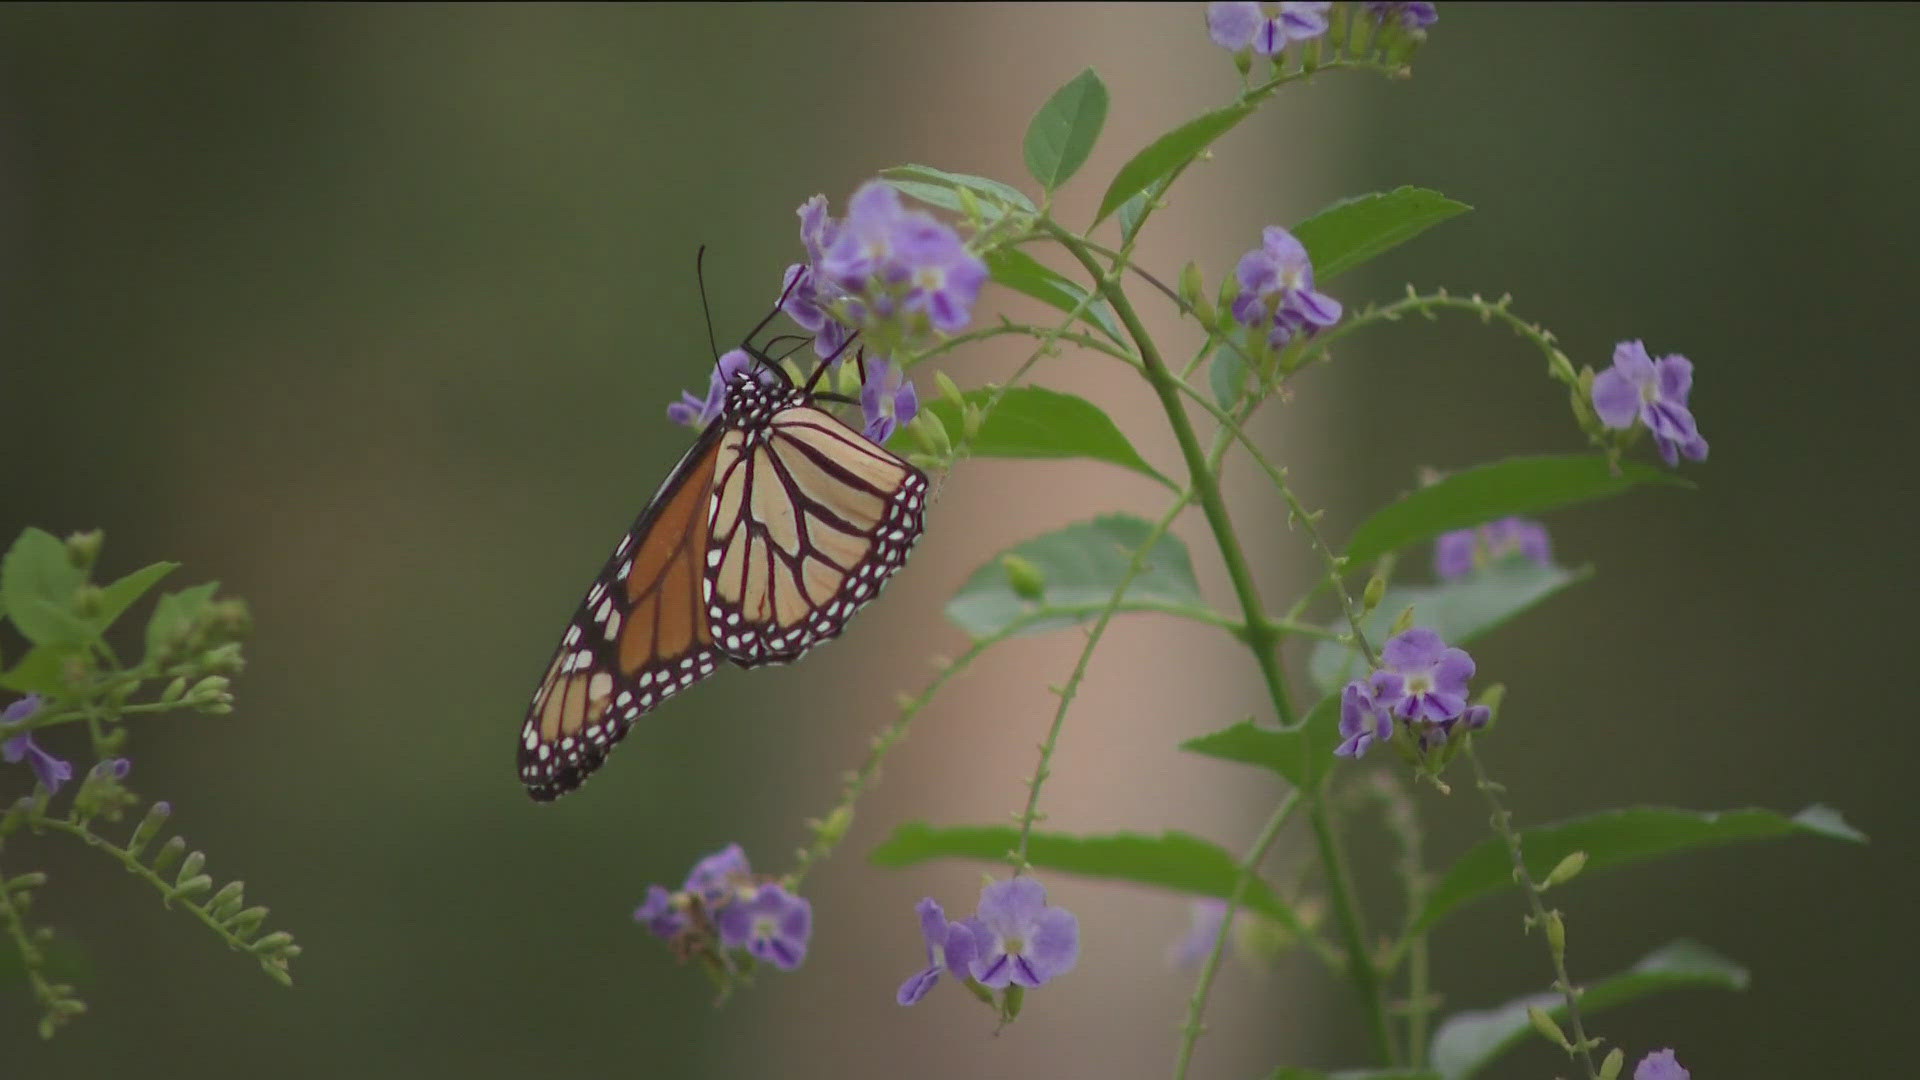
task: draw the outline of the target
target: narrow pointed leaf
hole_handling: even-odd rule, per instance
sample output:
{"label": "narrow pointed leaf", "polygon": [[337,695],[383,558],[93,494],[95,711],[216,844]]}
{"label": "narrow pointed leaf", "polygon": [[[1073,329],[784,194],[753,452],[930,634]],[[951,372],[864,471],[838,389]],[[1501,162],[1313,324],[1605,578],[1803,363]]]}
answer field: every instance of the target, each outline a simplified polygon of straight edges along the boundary
{"label": "narrow pointed leaf", "polygon": [[[947,616],[978,640],[1005,633],[1032,634],[1092,620],[1104,609],[1154,526],[1140,518],[1129,515],[1107,515],[1025,541],[994,557],[973,573],[946,606]],[[1151,551],[1145,569],[1133,579],[1117,610],[1209,615],[1195,581],[1189,554],[1179,538],[1163,533]],[[1022,596],[1002,561],[1008,554],[1018,556],[1037,572],[1040,582],[1039,597]]]}
{"label": "narrow pointed leaf", "polygon": [[[1698,943],[1682,940],[1668,945],[1640,960],[1627,970],[1583,987],[1579,1005],[1585,1016],[1652,994],[1691,988],[1746,989],[1750,978],[1747,969]],[[1520,998],[1489,1010],[1456,1013],[1441,1022],[1432,1040],[1429,1058],[1444,1080],[1465,1080],[1476,1075],[1508,1051],[1531,1036],[1532,1030],[1527,1013],[1530,1007],[1542,1008],[1557,1021],[1565,1021],[1565,1000],[1559,993],[1541,993]]]}
{"label": "narrow pointed leaf", "polygon": [[1108,91],[1092,69],[1086,69],[1056,92],[1032,119],[1023,146],[1027,168],[1044,189],[1051,191],[1067,180],[1084,164],[1103,126],[1109,104]]}
{"label": "narrow pointed leaf", "polygon": [[[1386,591],[1380,604],[1361,621],[1372,644],[1379,649],[1397,616],[1410,605],[1415,609],[1414,625],[1434,628],[1449,645],[1462,647],[1562,590],[1591,576],[1591,567],[1572,570],[1556,567],[1540,567],[1517,560],[1486,567],[1463,579],[1434,586],[1393,586]],[[1361,672],[1365,664],[1355,648],[1325,639],[1317,643],[1311,655],[1309,669],[1314,681],[1324,691],[1330,691]],[[1337,632],[1346,633],[1350,629],[1343,619],[1331,626]]]}
{"label": "narrow pointed leaf", "polygon": [[158,562],[124,576],[102,590],[101,610],[94,618],[95,624],[102,630],[110,626],[129,607],[161,580],[178,567],[178,563]]}
{"label": "narrow pointed leaf", "polygon": [[[1103,461],[1145,475],[1171,487],[1170,483],[1142,459],[1113,421],[1096,406],[1076,396],[1029,385],[1006,390],[985,416],[970,449],[975,456],[1036,459],[1083,457]],[[923,408],[936,414],[949,433],[963,431],[961,413],[952,403],[942,398],[927,402]],[[983,389],[966,392],[967,402],[983,408],[994,398],[993,391]]]}
{"label": "narrow pointed leaf", "polygon": [[1653,484],[1692,487],[1690,482],[1658,468],[1639,463],[1624,463],[1616,476],[1603,455],[1556,455],[1506,459],[1457,472],[1405,496],[1372,514],[1355,529],[1346,548],[1350,569],[1362,571],[1379,556],[1436,538],[1449,531],[1467,528],[1512,515],[1532,514],[1625,492],[1638,485]]}
{"label": "narrow pointed leaf", "polygon": [[1136,154],[1119,169],[1106,192],[1093,222],[1095,226],[1137,194],[1148,190],[1157,182],[1194,157],[1252,113],[1253,105],[1242,103],[1205,114],[1161,136]]}
{"label": "narrow pointed leaf", "polygon": [[[1522,848],[1530,874],[1542,880],[1561,859],[1575,851],[1584,851],[1588,858],[1583,876],[1626,863],[1697,848],[1741,841],[1801,836],[1864,843],[1867,837],[1847,824],[1836,811],[1818,804],[1790,817],[1770,810],[1750,809],[1710,812],[1650,806],[1613,810],[1522,831]],[[1505,844],[1497,837],[1490,837],[1472,848],[1450,867],[1429,895],[1412,932],[1424,932],[1458,907],[1482,896],[1516,887]]]}
{"label": "narrow pointed leaf", "polygon": [[993,281],[1044,303],[1064,313],[1079,312],[1079,318],[1094,326],[1115,342],[1122,340],[1109,305],[1101,298],[1086,303],[1087,290],[1078,283],[1041,263],[1025,252],[1012,248],[999,248],[988,254],[986,261]]}
{"label": "narrow pointed leaf", "polygon": [[1035,206],[1027,196],[1016,188],[996,180],[965,174],[948,172],[930,166],[911,164],[882,170],[880,176],[906,195],[938,207],[957,212],[964,209],[956,192],[960,188],[967,188],[989,205],[1002,204],[1027,213],[1035,212]]}
{"label": "narrow pointed leaf", "polygon": [[1328,280],[1409,240],[1437,224],[1472,208],[1433,191],[1414,187],[1402,187],[1389,192],[1364,195],[1338,202],[1297,225],[1292,231],[1308,251],[1317,283]]}
{"label": "narrow pointed leaf", "polygon": [[1329,694],[1316,704],[1304,719],[1292,729],[1282,729],[1246,722],[1181,743],[1181,749],[1221,759],[1261,767],[1276,773],[1298,787],[1313,787],[1326,775],[1334,761],[1332,750],[1338,745],[1339,694]]}
{"label": "narrow pointed leaf", "polygon": [[[1145,884],[1203,897],[1230,898],[1240,869],[1232,856],[1210,842],[1187,833],[1170,831],[1155,835],[1124,833],[1089,836],[1036,832],[1029,839],[1027,858],[1036,867],[1091,877]],[[900,867],[940,858],[964,858],[1002,862],[1018,842],[1018,829],[998,826],[934,827],[919,821],[899,825],[890,837],[871,853],[870,860],[881,867]],[[1245,907],[1296,931],[1300,928],[1293,912],[1264,879],[1254,876],[1243,899]]]}

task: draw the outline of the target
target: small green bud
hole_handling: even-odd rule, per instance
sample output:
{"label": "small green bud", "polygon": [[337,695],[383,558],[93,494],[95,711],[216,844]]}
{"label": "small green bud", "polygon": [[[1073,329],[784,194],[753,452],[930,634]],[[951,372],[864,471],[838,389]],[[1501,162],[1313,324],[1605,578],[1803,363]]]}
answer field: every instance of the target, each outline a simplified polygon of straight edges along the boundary
{"label": "small green bud", "polygon": [[1564,960],[1565,950],[1565,929],[1564,922],[1558,910],[1547,911],[1544,927],[1546,936],[1553,955],[1558,959]]}
{"label": "small green bud", "polygon": [[71,564],[75,567],[84,570],[90,569],[94,564],[103,544],[103,533],[98,530],[69,534],[65,543],[67,555]]}
{"label": "small green bud", "polygon": [[1383,598],[1387,585],[1385,577],[1379,574],[1374,574],[1369,580],[1363,593],[1362,604],[1364,612],[1371,612],[1379,605]]}
{"label": "small green bud", "polygon": [[955,189],[962,211],[969,223],[977,224],[986,220],[982,207],[972,191],[964,186],[960,186]]}
{"label": "small green bud", "polygon": [[228,691],[231,684],[229,679],[222,675],[208,675],[202,679],[188,692],[186,700],[189,705],[209,705],[230,701],[231,697]]}
{"label": "small green bud", "polygon": [[1014,554],[1003,555],[1000,561],[1011,588],[1021,598],[1037,602],[1043,598],[1045,590],[1045,574],[1039,567],[1024,557]]}
{"label": "small green bud", "polygon": [[1600,1067],[1599,1074],[1599,1080],[1617,1080],[1621,1073],[1624,1063],[1624,1054],[1621,1048],[1616,1047],[1607,1054]]}
{"label": "small green bud", "polygon": [[100,614],[104,606],[104,591],[96,585],[88,584],[80,587],[74,598],[74,611],[83,617],[92,618]]}
{"label": "small green bud", "polygon": [[1212,326],[1215,314],[1206,294],[1202,272],[1195,261],[1190,261],[1183,267],[1179,280],[1178,296],[1191,309],[1194,316],[1203,326]]}
{"label": "small green bud", "polygon": [[1003,992],[1001,1014],[1004,1021],[1010,1022],[1017,1019],[1024,1003],[1024,988],[1018,985],[1009,984]]}
{"label": "small green bud", "polygon": [[236,880],[225,885],[208,901],[206,906],[216,920],[223,920],[240,909],[244,891],[244,883]]}
{"label": "small green bud", "polygon": [[832,811],[827,818],[819,822],[815,828],[816,836],[823,840],[836,842],[845,836],[851,825],[854,817],[852,809],[843,805]]}
{"label": "small green bud", "polygon": [[228,927],[235,935],[244,937],[259,928],[269,911],[267,906],[254,906],[241,911],[226,922]]}
{"label": "small green bud", "polygon": [[186,842],[183,837],[175,835],[165,843],[155,857],[150,865],[155,874],[164,874],[174,862],[179,859],[186,848]]}
{"label": "small green bud", "polygon": [[195,851],[187,855],[176,877],[176,885],[200,874],[206,860],[203,852]]}
{"label": "small green bud", "polygon": [[209,651],[202,659],[201,666],[211,672],[227,674],[237,674],[245,667],[241,643],[236,641],[227,643]]}
{"label": "small green bud", "polygon": [[924,410],[917,414],[909,426],[924,440],[930,452],[938,456],[950,456],[952,451],[952,444],[945,426],[936,413],[930,410]]}
{"label": "small green bud", "polygon": [[35,871],[21,874],[6,880],[5,887],[10,891],[24,893],[30,890],[44,885],[48,879],[46,873]]}
{"label": "small green bud", "polygon": [[1428,38],[1424,30],[1408,30],[1400,28],[1387,39],[1383,58],[1388,65],[1395,66],[1407,64]]}
{"label": "small green bud", "polygon": [[978,405],[968,403],[962,414],[962,423],[963,437],[970,443],[977,437],[984,421],[984,413]]}
{"label": "small green bud", "polygon": [[213,884],[211,877],[205,874],[200,874],[177,883],[171,893],[173,897],[190,898],[212,889]]}
{"label": "small green bud", "polygon": [[1414,607],[1410,604],[1395,619],[1388,633],[1388,637],[1396,637],[1412,627],[1414,618]]}
{"label": "small green bud", "polygon": [[128,844],[128,852],[137,857],[163,826],[171,813],[170,802],[161,801],[153,804],[135,830]]}
{"label": "small green bud", "polygon": [[1527,1013],[1530,1023],[1538,1033],[1564,1050],[1571,1053],[1573,1049],[1558,1025],[1546,1011],[1538,1006],[1528,1006]]}
{"label": "small green bud", "polygon": [[259,955],[269,955],[282,953],[292,945],[293,938],[291,934],[285,931],[276,931],[263,936],[251,944],[250,949]]}
{"label": "small green bud", "polygon": [[966,404],[964,394],[953,380],[943,371],[936,370],[934,374],[934,379],[938,390],[941,397],[955,408],[956,412],[963,411]]}
{"label": "small green bud", "polygon": [[185,676],[177,676],[164,690],[160,698],[161,704],[172,704],[180,700],[184,695],[187,685]]}
{"label": "small green bud", "polygon": [[1562,884],[1577,876],[1585,867],[1588,857],[1585,851],[1574,851],[1560,860],[1541,885],[1542,890]]}
{"label": "small green bud", "polygon": [[1251,49],[1241,49],[1234,54],[1235,65],[1239,72],[1244,78],[1250,70],[1252,59]]}

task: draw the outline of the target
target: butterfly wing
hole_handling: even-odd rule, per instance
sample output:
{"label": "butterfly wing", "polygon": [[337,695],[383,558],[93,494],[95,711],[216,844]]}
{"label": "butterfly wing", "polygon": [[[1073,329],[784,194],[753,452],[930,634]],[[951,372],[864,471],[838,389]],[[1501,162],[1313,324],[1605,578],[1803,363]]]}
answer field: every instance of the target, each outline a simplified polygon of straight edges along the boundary
{"label": "butterfly wing", "polygon": [[925,474],[820,409],[801,402],[776,411],[759,432],[733,431],[723,436],[715,476],[704,594],[715,645],[724,656],[743,667],[793,661],[817,644],[839,635],[853,614],[872,599],[902,564],[921,532],[928,484]]}
{"label": "butterfly wing", "polygon": [[535,695],[519,739],[518,772],[532,799],[547,802],[579,786],[625,735],[636,718],[713,671],[719,658],[702,606],[702,581],[708,547],[709,505],[724,425],[715,423],[702,434],[615,549],[573,617]]}

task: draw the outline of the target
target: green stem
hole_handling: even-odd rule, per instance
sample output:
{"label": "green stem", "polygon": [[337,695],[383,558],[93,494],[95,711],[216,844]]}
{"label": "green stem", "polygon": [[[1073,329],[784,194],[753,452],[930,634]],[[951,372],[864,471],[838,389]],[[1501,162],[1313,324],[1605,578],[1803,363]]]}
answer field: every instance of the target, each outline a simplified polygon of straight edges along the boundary
{"label": "green stem", "polygon": [[114,844],[82,825],[70,820],[58,818],[43,818],[35,823],[77,837],[90,846],[109,853],[130,872],[144,879],[162,894],[164,901],[170,903],[176,900],[205,924],[234,949],[249,954],[254,953],[248,943],[233,933],[206,908],[193,900],[175,895],[175,889],[131,852]]}
{"label": "green stem", "polygon": [[1490,824],[1506,845],[1516,879],[1528,901],[1533,925],[1538,926],[1546,937],[1555,975],[1554,987],[1562,996],[1575,1039],[1569,1054],[1578,1056],[1589,1080],[1598,1080],[1598,1072],[1591,1053],[1592,1044],[1586,1035],[1578,1001],[1579,996],[1568,973],[1562,948],[1556,947],[1546,929],[1551,917],[1540,898],[1542,890],[1530,873],[1523,856],[1521,838],[1511,825],[1511,814],[1497,798],[1501,786],[1489,780],[1470,738],[1462,755],[1469,761],[1479,788],[1492,811]]}
{"label": "green stem", "polygon": [[[1246,622],[1249,647],[1263,675],[1279,722],[1289,728],[1297,723],[1274,637],[1213,470],[1209,465],[1181,400],[1180,388],[1116,278],[1118,270],[1108,273],[1074,235],[1049,222],[1049,230],[1091,275],[1097,291],[1106,298],[1134,341],[1145,375],[1156,394],[1187,465],[1193,490],[1209,523]],[[1390,1064],[1396,1061],[1393,1033],[1388,1021],[1384,988],[1367,950],[1366,932],[1327,804],[1316,788],[1304,794],[1318,851],[1326,873],[1331,901],[1340,924],[1354,986],[1381,1060]]]}
{"label": "green stem", "polygon": [[1219,934],[1205,962],[1190,1000],[1174,1071],[1174,1080],[1185,1080],[1193,1052],[1203,1028],[1201,1022],[1210,992],[1231,934],[1232,925],[1244,902],[1245,893],[1258,867],[1277,838],[1281,828],[1300,801],[1300,791],[1296,789],[1288,792],[1272,813],[1255,842],[1240,862],[1232,891],[1228,899]]}

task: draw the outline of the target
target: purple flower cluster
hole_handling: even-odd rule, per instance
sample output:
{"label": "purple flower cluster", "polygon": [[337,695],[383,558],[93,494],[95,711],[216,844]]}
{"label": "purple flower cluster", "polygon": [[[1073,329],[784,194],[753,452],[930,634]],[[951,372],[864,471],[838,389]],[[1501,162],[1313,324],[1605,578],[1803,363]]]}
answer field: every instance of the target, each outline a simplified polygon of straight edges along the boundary
{"label": "purple flower cluster", "polygon": [[698,861],[677,894],[659,885],[649,886],[646,899],[633,913],[633,918],[656,936],[675,943],[685,954],[706,952],[716,940],[720,949],[740,951],[783,970],[794,970],[804,961],[811,932],[811,908],[809,900],[792,895],[778,883],[755,878],[738,843]]}
{"label": "purple flower cluster", "polygon": [[1434,24],[1438,17],[1436,5],[1428,0],[1364,0],[1363,7],[1370,16],[1383,25],[1393,20],[1407,31],[1422,30]]}
{"label": "purple flower cluster", "polygon": [[[49,795],[56,794],[64,783],[72,779],[73,773],[71,764],[54,756],[38,747],[29,731],[0,740],[0,758],[11,765],[25,761],[34,774],[38,783],[46,787]],[[40,709],[41,701],[37,695],[29,695],[14,702],[0,712],[0,729],[29,719]]]}
{"label": "purple flower cluster", "polygon": [[1435,630],[1417,626],[1389,640],[1381,651],[1382,667],[1365,677],[1356,679],[1343,688],[1339,729],[1342,740],[1334,752],[1340,756],[1359,758],[1375,743],[1391,739],[1395,718],[1405,723],[1422,754],[1444,743],[1458,725],[1470,731],[1485,726],[1491,716],[1488,706],[1467,704],[1468,683],[1475,671],[1474,661],[1463,649],[1447,647]]}
{"label": "purple flower cluster", "polygon": [[965,328],[988,273],[985,262],[968,249],[956,232],[927,213],[904,207],[897,190],[878,179],[862,185],[849,201],[845,220],[828,217],[826,199],[816,195],[798,210],[808,262],[787,268],[783,307],[799,324],[816,334],[815,350],[823,357],[834,355],[844,344],[848,329],[865,332],[882,352],[891,353],[904,341],[932,332],[954,334]]}
{"label": "purple flower cluster", "polygon": [[1612,367],[1594,377],[1591,393],[1592,404],[1601,422],[1610,429],[1632,429],[1639,423],[1651,432],[1661,456],[1668,466],[1676,466],[1681,455],[1693,461],[1705,461],[1709,449],[1687,404],[1692,380],[1692,363],[1685,357],[1674,353],[1653,361],[1641,340],[1620,342],[1614,350]]}
{"label": "purple flower cluster", "polygon": [[865,423],[864,433],[873,442],[884,445],[898,428],[911,422],[918,411],[917,391],[903,370],[884,358],[866,362],[865,378],[860,399]]}
{"label": "purple flower cluster", "polygon": [[722,413],[729,385],[742,373],[753,369],[755,361],[744,349],[732,349],[719,358],[711,375],[708,391],[704,399],[683,390],[681,400],[668,405],[667,414],[671,422],[703,429]]}
{"label": "purple flower cluster", "polygon": [[1243,256],[1236,267],[1236,276],[1240,289],[1230,307],[1235,320],[1250,329],[1265,331],[1268,348],[1279,349],[1298,334],[1310,334],[1339,322],[1344,310],[1339,301],[1315,289],[1312,264],[1305,247],[1283,227],[1271,226],[1264,229],[1262,245]]}
{"label": "purple flower cluster", "polygon": [[1649,1054],[1636,1065],[1634,1080],[1690,1080],[1690,1072],[1679,1064],[1672,1049],[1663,1049]]}
{"label": "purple flower cluster", "polygon": [[1272,57],[1282,52],[1289,42],[1310,40],[1324,35],[1329,28],[1328,15],[1331,3],[1314,0],[1283,0],[1277,3],[1263,3],[1238,0],[1238,2],[1217,2],[1210,4],[1207,13],[1209,35],[1215,43],[1237,54],[1250,51],[1258,55]]}
{"label": "purple flower cluster", "polygon": [[1550,543],[1546,528],[1538,522],[1519,517],[1507,517],[1477,527],[1445,533],[1435,541],[1434,566],[1438,578],[1450,581],[1466,577],[1480,567],[1498,563],[1517,554],[1537,566],[1548,567],[1552,565]]}
{"label": "purple flower cluster", "polygon": [[896,1000],[901,1005],[914,1005],[930,991],[943,973],[984,989],[1036,988],[1073,969],[1078,957],[1077,919],[1065,909],[1047,906],[1044,886],[1025,876],[991,883],[983,888],[977,912],[965,919],[949,923],[940,904],[931,898],[923,899],[917,907],[926,944],[927,966],[910,976],[897,991]]}

